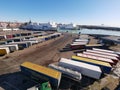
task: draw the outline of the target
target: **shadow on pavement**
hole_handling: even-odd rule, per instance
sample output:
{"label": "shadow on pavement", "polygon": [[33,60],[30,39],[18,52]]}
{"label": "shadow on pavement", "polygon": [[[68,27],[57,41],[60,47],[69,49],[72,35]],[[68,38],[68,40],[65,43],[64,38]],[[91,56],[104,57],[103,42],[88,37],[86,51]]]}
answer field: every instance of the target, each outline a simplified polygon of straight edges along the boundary
{"label": "shadow on pavement", "polygon": [[15,72],[13,73],[12,73],[0,75],[0,87],[1,87],[6,90],[26,90],[26,89],[31,87],[37,84],[38,83],[31,80],[31,79],[27,77],[21,72]]}

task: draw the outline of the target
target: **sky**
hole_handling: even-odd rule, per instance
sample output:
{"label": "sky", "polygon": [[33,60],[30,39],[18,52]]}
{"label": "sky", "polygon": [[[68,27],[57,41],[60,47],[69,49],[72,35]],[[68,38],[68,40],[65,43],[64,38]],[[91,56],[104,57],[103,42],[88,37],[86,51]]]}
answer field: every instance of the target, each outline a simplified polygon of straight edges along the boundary
{"label": "sky", "polygon": [[0,21],[12,21],[25,22],[30,20],[34,22],[49,22],[66,23],[72,23],[86,25],[99,25],[103,24],[106,26],[120,26],[120,0],[0,0]]}

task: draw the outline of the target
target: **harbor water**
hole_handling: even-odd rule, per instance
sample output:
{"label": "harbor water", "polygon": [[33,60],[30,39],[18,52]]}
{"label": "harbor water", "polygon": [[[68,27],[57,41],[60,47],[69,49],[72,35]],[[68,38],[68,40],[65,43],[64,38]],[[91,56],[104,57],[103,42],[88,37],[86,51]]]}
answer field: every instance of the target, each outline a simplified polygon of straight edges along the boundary
{"label": "harbor water", "polygon": [[78,33],[84,34],[88,34],[101,35],[109,35],[116,36],[120,36],[120,31],[111,30],[107,30],[97,29],[88,29],[74,30],[60,30],[60,29],[56,31],[60,32],[64,32],[73,33],[80,34]]}

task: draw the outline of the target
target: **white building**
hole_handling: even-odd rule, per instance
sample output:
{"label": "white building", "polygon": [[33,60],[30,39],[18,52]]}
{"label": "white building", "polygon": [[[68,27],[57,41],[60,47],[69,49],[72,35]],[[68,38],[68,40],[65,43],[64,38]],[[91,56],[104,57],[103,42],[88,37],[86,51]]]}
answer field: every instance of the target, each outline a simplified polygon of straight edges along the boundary
{"label": "white building", "polygon": [[3,31],[12,31],[12,29],[10,28],[3,28]]}
{"label": "white building", "polygon": [[2,28],[2,31],[15,31],[19,30],[19,28]]}

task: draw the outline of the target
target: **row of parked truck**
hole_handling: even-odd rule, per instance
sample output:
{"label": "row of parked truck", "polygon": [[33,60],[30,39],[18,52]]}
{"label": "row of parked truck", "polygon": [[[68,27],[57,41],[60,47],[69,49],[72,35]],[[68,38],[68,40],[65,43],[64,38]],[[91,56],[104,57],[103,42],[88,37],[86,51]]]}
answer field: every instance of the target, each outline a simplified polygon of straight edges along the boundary
{"label": "row of parked truck", "polygon": [[46,36],[35,37],[31,37],[27,39],[17,38],[10,39],[9,42],[6,40],[6,43],[1,44],[0,47],[0,55],[4,55],[9,53],[12,52],[26,48],[27,48],[35,44],[39,43],[52,39],[60,36],[62,34],[60,33],[52,33],[54,34],[44,35]]}

